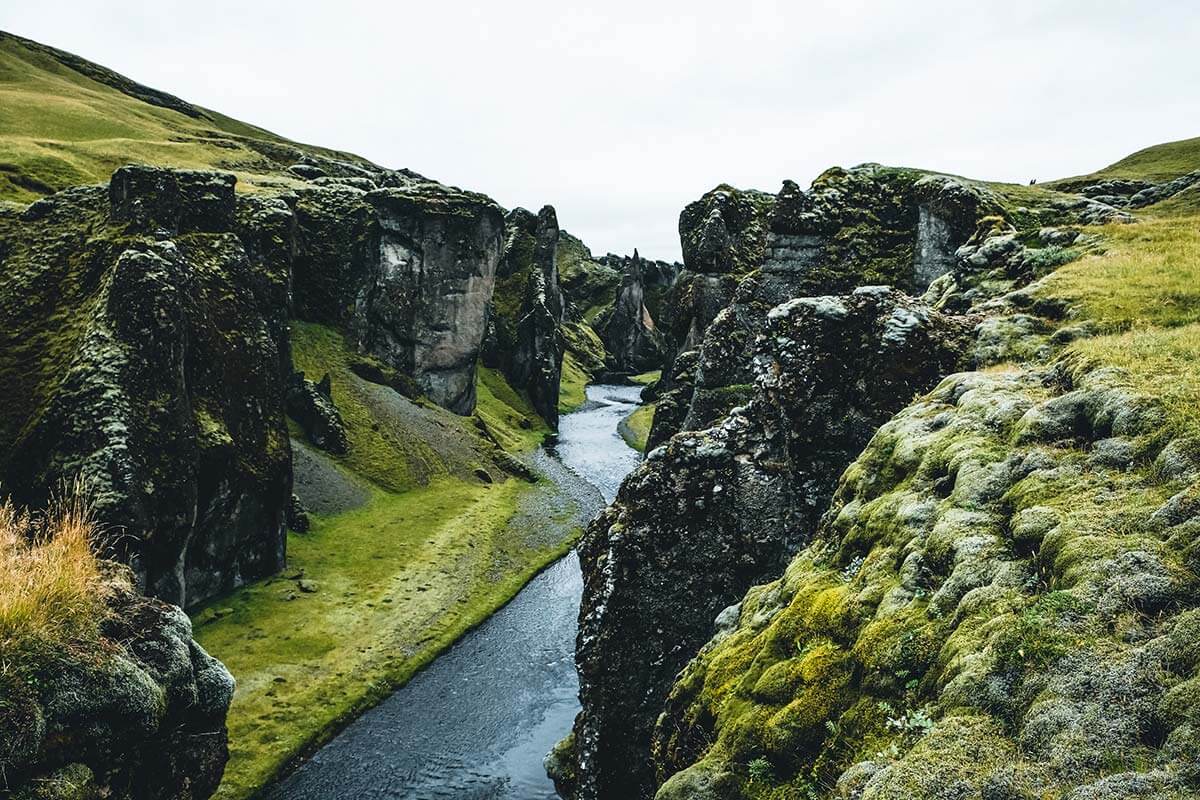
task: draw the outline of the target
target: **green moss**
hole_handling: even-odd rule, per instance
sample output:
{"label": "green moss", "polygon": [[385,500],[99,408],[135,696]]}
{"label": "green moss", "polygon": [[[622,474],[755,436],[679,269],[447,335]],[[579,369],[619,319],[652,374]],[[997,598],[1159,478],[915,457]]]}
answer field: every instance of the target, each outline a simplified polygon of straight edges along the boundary
{"label": "green moss", "polygon": [[618,429],[621,436],[628,445],[639,452],[645,452],[653,420],[655,408],[655,404],[647,404],[638,408],[626,417],[620,424]]}
{"label": "green moss", "polygon": [[661,370],[655,370],[636,375],[630,376],[630,380],[638,384],[645,385],[649,385],[657,381],[661,378]]}
{"label": "green moss", "polygon": [[488,432],[506,451],[515,452],[529,449],[540,444],[549,430],[525,397],[511,387],[498,371],[479,366],[477,373],[477,403],[475,417],[482,422]]}
{"label": "green moss", "polygon": [[568,350],[563,357],[558,408],[560,414],[570,413],[583,405],[586,401],[586,387],[591,377],[583,368],[573,353]]}
{"label": "green moss", "polygon": [[[504,604],[536,571],[566,551],[573,539],[569,536],[551,546],[531,547],[506,526],[528,484],[514,480],[492,485],[447,479],[400,495],[374,490],[367,506],[333,517],[314,516],[310,533],[289,536],[289,566],[283,576],[252,585],[197,612],[199,643],[229,667],[239,682],[229,719],[231,758],[218,798],[249,798],[293,758],[320,743],[355,714],[379,701],[465,632]],[[318,588],[315,593],[300,592],[291,577],[301,574]]]}

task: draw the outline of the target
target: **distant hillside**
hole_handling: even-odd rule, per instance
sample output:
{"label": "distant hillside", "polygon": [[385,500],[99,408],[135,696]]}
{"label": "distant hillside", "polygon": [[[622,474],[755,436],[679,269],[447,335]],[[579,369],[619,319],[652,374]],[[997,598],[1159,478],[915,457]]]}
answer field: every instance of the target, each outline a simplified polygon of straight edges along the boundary
{"label": "distant hillside", "polygon": [[1140,180],[1154,182],[1170,181],[1195,170],[1200,162],[1200,137],[1165,143],[1145,148],[1125,157],[1110,165],[1087,175],[1062,179],[1049,184],[1052,188],[1073,189],[1102,180]]}
{"label": "distant hillside", "polygon": [[118,166],[136,162],[183,168],[215,168],[236,173],[241,189],[288,185],[303,180],[288,169],[298,163],[318,163],[328,172],[356,173],[359,168],[379,169],[359,156],[293,142],[270,132],[137,83],[107,68],[65,52],[0,30],[0,200],[25,202],[72,185],[104,182]]}

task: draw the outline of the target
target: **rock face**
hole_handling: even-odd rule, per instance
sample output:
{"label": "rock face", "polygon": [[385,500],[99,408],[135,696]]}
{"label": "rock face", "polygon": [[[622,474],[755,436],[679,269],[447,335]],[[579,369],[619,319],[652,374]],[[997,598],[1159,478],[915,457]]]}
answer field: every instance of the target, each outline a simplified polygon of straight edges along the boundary
{"label": "rock face", "polygon": [[[693,261],[707,268],[728,268],[749,272],[732,290],[710,279],[693,279],[691,287],[700,292],[700,307],[723,300],[724,308],[691,313],[691,325],[705,324],[700,335],[690,329],[681,347],[698,351],[682,371],[670,363],[662,387],[668,406],[665,414],[656,413],[650,445],[661,443],[678,430],[700,430],[720,420],[731,408],[747,400],[751,394],[753,349],[769,309],[792,298],[845,292],[862,285],[887,284],[913,294],[925,291],[931,282],[953,271],[960,262],[959,250],[977,231],[979,221],[993,214],[1003,225],[1002,206],[989,192],[954,178],[864,164],[851,170],[831,169],[820,176],[806,192],[789,180],[770,202],[754,194],[748,200],[719,189],[681,214],[682,239],[698,243],[691,250]],[[742,226],[740,236],[721,235],[722,208],[733,207]],[[687,385],[681,389],[674,376],[678,371]]]}
{"label": "rock face", "polygon": [[554,207],[544,206],[536,216],[524,209],[516,209],[507,216],[505,244],[498,275],[497,288],[490,314],[488,339],[485,344],[484,363],[502,370],[514,386],[525,391],[533,407],[552,429],[557,429],[559,391],[565,342],[563,330],[565,303],[558,279],[557,252],[560,232]]}
{"label": "rock face", "polygon": [[290,453],[283,413],[284,380],[290,372],[286,327],[293,216],[282,199],[234,197],[232,176],[129,167],[116,171],[108,189],[71,189],[37,202],[23,212],[0,215],[3,267],[0,271],[0,367],[4,409],[0,424],[0,482],[21,503],[40,506],[54,487],[79,477],[91,488],[100,520],[119,532],[119,555],[133,565],[146,591],[176,603],[194,603],[283,566],[284,514],[291,491]]}
{"label": "rock face", "polygon": [[615,503],[590,527],[579,548],[585,579],[577,653],[583,708],[574,732],[580,798],[643,797],[652,795],[655,781],[649,758],[651,731],[676,673],[712,633],[712,619],[753,584],[777,573],[796,550],[808,540],[841,472],[881,424],[916,392],[928,389],[942,375],[963,365],[974,321],[945,316],[893,290],[870,288],[845,296],[792,299],[767,313],[754,356],[756,392],[749,406],[703,432],[681,434],[654,452],[625,482]]}
{"label": "rock face", "polygon": [[498,206],[484,196],[425,181],[396,178],[399,185],[367,192],[347,186],[301,189],[297,206],[299,244],[295,267],[296,315],[345,328],[362,351],[413,377],[429,399],[459,414],[470,414],[475,405],[475,366],[483,339],[502,243],[503,219]]}
{"label": "rock face", "polygon": [[1163,408],[1126,388],[1112,369],[1071,374],[1018,371],[953,375],[881,428],[844,476],[814,540],[797,555],[779,580],[756,588],[719,618],[717,635],[681,674],[657,727],[653,749],[660,800],[756,797],[767,791],[860,800],[941,796],[952,786],[955,796],[1113,798],[1192,796],[1200,779],[1194,691],[1198,636],[1195,579],[1196,484],[1200,463],[1177,456],[1195,445],[1162,436]]}
{"label": "rock face", "polygon": [[[108,188],[70,189],[0,216],[0,485],[20,503],[40,507],[56,486],[79,477],[91,488],[102,523],[123,533],[113,555],[133,566],[146,592],[187,607],[282,568],[291,484],[291,456],[284,413],[288,404],[314,440],[333,452],[345,452],[346,442],[330,397],[304,381],[292,387],[288,319],[295,314],[339,328],[403,388],[411,382],[433,400],[461,414],[474,408],[475,371],[501,243],[502,216],[492,201],[407,174],[390,172],[304,188],[295,196],[236,196],[231,175],[127,166],[115,172]],[[366,182],[385,187],[366,191],[355,186]]]}
{"label": "rock face", "polygon": [[228,756],[225,716],[233,695],[234,680],[227,670],[194,642],[189,618],[179,609],[116,586],[109,601],[111,616],[102,623],[103,649],[80,657],[67,649],[55,658],[55,669],[43,672],[36,684],[19,684],[24,691],[5,695],[0,711],[1,772],[0,793],[22,800],[49,798],[113,798],[117,800],[204,800],[214,793],[221,779]]}
{"label": "rock face", "polygon": [[[612,371],[634,374],[656,369],[661,366],[664,355],[660,336],[646,301],[646,280],[643,270],[644,263],[635,249],[634,256],[623,263],[623,273],[612,309],[598,318],[595,326],[609,355],[609,366]],[[657,270],[653,273],[661,286],[665,276]]]}

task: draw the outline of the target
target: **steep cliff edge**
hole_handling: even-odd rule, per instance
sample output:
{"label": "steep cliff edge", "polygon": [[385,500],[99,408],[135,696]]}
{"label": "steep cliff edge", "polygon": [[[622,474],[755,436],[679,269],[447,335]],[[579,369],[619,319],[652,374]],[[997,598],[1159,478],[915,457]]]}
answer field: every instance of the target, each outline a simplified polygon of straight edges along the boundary
{"label": "steep cliff edge", "polygon": [[520,207],[508,213],[505,222],[505,241],[496,280],[496,291],[489,307],[487,336],[484,343],[483,364],[500,369],[515,387],[526,392],[534,408],[553,431],[557,429],[562,364],[566,343],[563,331],[565,300],[559,284],[557,252],[560,232],[554,207],[546,206],[536,215]]}
{"label": "steep cliff edge", "polygon": [[[1196,504],[1195,328],[1200,300],[1186,285],[1196,266],[1197,204],[1191,182],[1162,181],[1171,199],[1134,218],[1123,203],[1050,190],[997,186],[916,174],[893,230],[852,225],[855,241],[880,243],[860,265],[915,293],[928,287],[921,302],[869,286],[844,297],[800,297],[772,306],[764,282],[794,287],[816,268],[833,286],[855,274],[841,271],[839,234],[825,229],[815,257],[796,258],[803,241],[787,239],[790,267],[751,271],[696,350],[677,357],[678,432],[635,473],[583,543],[586,585],[578,653],[584,711],[557,756],[577,797],[744,798],[824,797],[887,798],[936,796],[952,787],[989,797],[1186,796],[1195,790],[1193,673],[1191,621]],[[887,357],[889,324],[911,336],[938,318],[951,346],[945,359]],[[810,319],[854,320],[858,301],[877,295],[897,304],[880,309],[875,336],[814,338]],[[928,396],[911,384],[868,413],[859,411],[894,369],[926,365],[927,389],[947,370],[1001,364],[948,378]],[[839,395],[809,390],[811,372],[827,360],[841,362]],[[739,392],[732,409],[707,402],[685,423],[704,386]],[[814,204],[785,187],[773,210],[791,206],[806,220]],[[782,578],[741,596],[737,582],[770,580],[795,553]],[[713,632],[715,636],[676,679],[675,672]]]}
{"label": "steep cliff edge", "polygon": [[281,199],[235,198],[231,176],[124,167],[106,188],[79,188],[36,202],[21,212],[1,211],[0,366],[3,415],[0,419],[0,472],[5,490],[20,501],[41,507],[54,489],[79,477],[93,490],[100,521],[122,532],[115,553],[131,563],[148,593],[179,603],[193,603],[283,566],[284,506],[291,493],[291,459],[283,410],[284,379],[291,369],[287,337],[291,212]]}

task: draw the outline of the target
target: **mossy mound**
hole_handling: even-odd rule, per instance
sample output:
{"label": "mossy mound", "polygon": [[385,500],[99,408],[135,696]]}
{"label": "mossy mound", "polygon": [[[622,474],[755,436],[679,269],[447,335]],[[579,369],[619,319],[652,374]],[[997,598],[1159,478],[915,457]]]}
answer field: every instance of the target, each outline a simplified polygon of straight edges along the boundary
{"label": "mossy mound", "polygon": [[[1193,673],[1190,632],[1196,593],[1194,523],[1182,509],[1195,489],[1200,462],[1189,462],[1167,478],[1154,464],[1185,448],[1163,435],[1165,412],[1152,398],[1131,392],[1122,374],[1098,368],[1065,381],[1061,368],[1048,375],[1020,371],[955,375],[881,428],[858,460],[848,468],[814,542],[799,553],[780,581],[753,589],[729,617],[735,620],[683,672],[656,733],[655,758],[663,781],[681,769],[727,772],[743,797],[830,795],[860,798],[927,797],[950,781],[976,793],[1002,787],[1012,797],[1057,796],[1099,784],[1153,785],[1179,793],[1196,789],[1193,713],[1175,705]],[[673,778],[658,795],[669,798],[684,778]]]}
{"label": "mossy mound", "polygon": [[45,651],[16,653],[22,642],[0,641],[5,668],[0,675],[0,791],[15,800],[71,800],[155,798],[208,798],[217,788],[228,756],[225,717],[235,688],[229,672],[192,640],[192,624],[180,609],[135,593],[127,569],[109,564],[104,612],[96,621],[99,636],[89,642],[61,641],[45,644]]}

